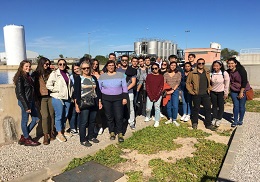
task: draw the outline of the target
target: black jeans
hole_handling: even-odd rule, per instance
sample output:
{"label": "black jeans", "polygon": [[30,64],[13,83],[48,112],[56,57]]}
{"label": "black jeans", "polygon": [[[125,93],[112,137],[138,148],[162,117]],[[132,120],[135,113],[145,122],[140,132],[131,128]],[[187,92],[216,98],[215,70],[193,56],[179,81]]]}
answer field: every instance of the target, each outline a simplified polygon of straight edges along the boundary
{"label": "black jeans", "polygon": [[[79,133],[80,137],[80,142],[85,142],[87,140],[91,140],[89,139],[95,138],[94,131],[95,122],[96,118],[97,111],[96,109],[92,110],[86,109],[85,110],[81,110],[80,115]],[[88,123],[88,135],[86,138],[86,129]]]}
{"label": "black jeans", "polygon": [[[122,100],[119,100],[111,101],[104,100],[102,101],[105,112],[106,117],[109,130],[109,133],[113,132],[118,133],[123,133],[123,111],[124,107],[122,103]],[[116,129],[115,129],[115,125],[116,127]]]}
{"label": "black jeans", "polygon": [[211,91],[211,94],[210,92],[212,106],[213,118],[220,120],[222,119],[224,111],[224,92],[215,92]]}
{"label": "black jeans", "polygon": [[200,109],[200,104],[202,104],[204,109],[205,119],[204,124],[205,122],[205,126],[207,126],[211,125],[211,105],[210,98],[208,94],[204,94],[206,95],[192,95],[193,106],[192,113],[192,124],[198,124],[198,117]]}

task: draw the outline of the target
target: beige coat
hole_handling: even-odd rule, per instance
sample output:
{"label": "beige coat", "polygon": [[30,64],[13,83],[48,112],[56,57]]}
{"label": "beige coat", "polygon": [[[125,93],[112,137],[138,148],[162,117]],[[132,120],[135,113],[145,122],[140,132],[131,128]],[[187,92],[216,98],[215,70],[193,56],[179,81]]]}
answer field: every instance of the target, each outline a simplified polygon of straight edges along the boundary
{"label": "beige coat", "polygon": [[62,99],[66,100],[72,97],[71,81],[68,72],[67,75],[69,80],[68,87],[59,69],[58,69],[54,71],[50,74],[50,75],[46,85],[47,89],[51,91],[50,96],[57,99]]}
{"label": "beige coat", "polygon": [[[186,87],[189,93],[193,95],[198,95],[199,89],[199,80],[198,71],[196,67],[192,72],[190,72],[187,78],[186,83]],[[208,92],[209,94],[211,89],[210,76],[210,71],[208,69],[204,68],[204,70],[206,73],[206,75],[208,83]]]}

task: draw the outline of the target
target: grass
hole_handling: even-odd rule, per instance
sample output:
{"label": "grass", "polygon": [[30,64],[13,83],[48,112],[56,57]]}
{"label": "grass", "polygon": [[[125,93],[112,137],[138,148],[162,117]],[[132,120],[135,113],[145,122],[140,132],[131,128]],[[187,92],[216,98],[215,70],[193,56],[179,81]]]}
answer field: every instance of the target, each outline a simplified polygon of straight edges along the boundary
{"label": "grass", "polygon": [[163,124],[164,120],[162,120],[160,125],[157,129],[151,126],[147,127],[146,128],[133,133],[133,136],[132,136],[123,143],[122,142],[119,146],[123,148],[126,148],[134,150],[138,150],[138,153],[143,154],[154,154],[164,150],[168,151],[172,150],[176,150],[176,149],[181,147],[181,145],[173,142],[173,139],[175,139],[179,137],[188,137],[203,138],[208,136],[211,134],[206,133],[201,130],[192,130],[188,129],[186,125],[182,124],[181,124],[180,128],[173,125],[167,125]]}
{"label": "grass", "polygon": [[[129,177],[128,182],[138,182],[147,181],[151,182],[172,181],[203,181],[203,179],[207,179],[211,180],[215,180],[220,169],[220,166],[227,149],[226,145],[203,139],[211,134],[209,134],[201,130],[190,130],[187,123],[182,123],[180,127],[177,127],[173,125],[167,125],[163,124],[164,120],[162,120],[160,126],[157,128],[151,127],[147,127],[141,130],[134,132],[130,138],[126,139],[124,143],[120,143],[116,145],[110,145],[104,149],[98,151],[95,155],[91,156],[89,155],[83,158],[77,158],[73,159],[65,170],[66,171],[74,168],[87,162],[92,160],[109,167],[115,167],[116,169],[117,164],[126,162],[128,160],[120,157],[123,153],[122,149],[138,150],[138,153],[147,154],[154,154],[163,150],[172,151],[182,146],[172,141],[180,136],[181,138],[192,137],[197,138],[199,143],[195,144],[196,150],[193,154],[194,156],[178,160],[174,163],[166,162],[160,159],[153,159],[149,161],[149,166],[152,170],[152,176],[144,178],[142,171],[130,171],[125,173]],[[226,136],[229,131],[223,131],[222,134]]]}
{"label": "grass", "polygon": [[189,157],[182,159],[178,160],[176,163],[172,163],[166,162],[160,159],[154,159],[149,162],[149,166],[152,168],[153,180],[156,181],[212,181],[216,181],[218,173],[220,169],[222,161],[227,149],[226,145],[203,139],[200,139],[198,144],[194,145],[197,149],[193,157]]}
{"label": "grass", "polygon": [[231,135],[233,131],[232,129],[228,129],[230,130],[216,131],[216,132],[218,135],[223,136],[231,136]]}

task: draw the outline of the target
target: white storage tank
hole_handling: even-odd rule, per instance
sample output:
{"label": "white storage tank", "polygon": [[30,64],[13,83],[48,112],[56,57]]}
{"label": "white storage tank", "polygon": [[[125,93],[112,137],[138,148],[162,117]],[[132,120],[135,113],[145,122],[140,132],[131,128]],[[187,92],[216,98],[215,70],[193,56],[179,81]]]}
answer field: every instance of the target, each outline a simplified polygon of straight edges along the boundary
{"label": "white storage tank", "polygon": [[162,42],[158,41],[158,57],[162,57]]}
{"label": "white storage tank", "polygon": [[141,42],[134,42],[134,49],[137,56],[138,54],[138,57],[141,53]]}
{"label": "white storage tank", "polygon": [[210,48],[221,49],[221,45],[220,44],[215,42],[211,42],[210,44]]}
{"label": "white storage tank", "polygon": [[172,54],[177,55],[177,44],[172,44]]}
{"label": "white storage tank", "polygon": [[172,44],[173,43],[169,42],[169,55],[172,55],[173,53],[172,48]]}
{"label": "white storage tank", "polygon": [[164,42],[162,44],[162,51],[163,59],[167,59],[168,58],[166,52],[166,48],[167,50],[166,45],[168,43]]}
{"label": "white storage tank", "polygon": [[148,44],[147,48],[148,46],[148,54],[152,55],[156,54],[157,56],[158,52],[158,42],[156,41],[149,41]]}
{"label": "white storage tank", "polygon": [[7,61],[7,65],[19,65],[21,61],[26,59],[26,55],[25,36],[24,27],[22,26],[12,25],[8,25],[3,28],[4,35],[5,49]]}

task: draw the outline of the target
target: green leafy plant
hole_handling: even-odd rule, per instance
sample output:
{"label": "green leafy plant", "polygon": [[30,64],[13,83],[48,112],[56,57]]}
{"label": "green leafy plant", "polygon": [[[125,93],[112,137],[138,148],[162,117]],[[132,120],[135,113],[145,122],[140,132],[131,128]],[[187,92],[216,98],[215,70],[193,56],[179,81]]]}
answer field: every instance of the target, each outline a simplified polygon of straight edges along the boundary
{"label": "green leafy plant", "polygon": [[128,182],[142,182],[143,180],[143,173],[140,171],[128,171],[130,172],[126,172],[126,175],[129,177]]}

